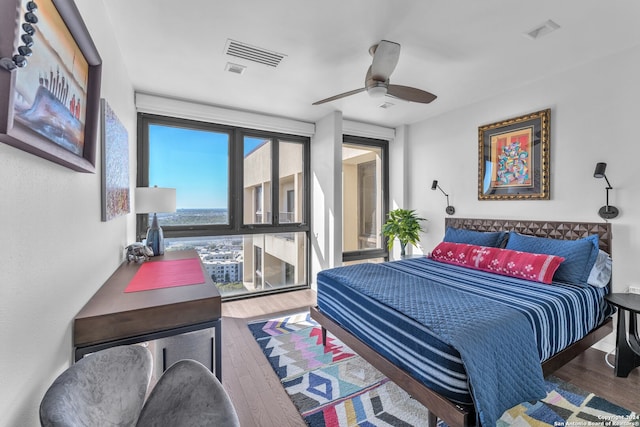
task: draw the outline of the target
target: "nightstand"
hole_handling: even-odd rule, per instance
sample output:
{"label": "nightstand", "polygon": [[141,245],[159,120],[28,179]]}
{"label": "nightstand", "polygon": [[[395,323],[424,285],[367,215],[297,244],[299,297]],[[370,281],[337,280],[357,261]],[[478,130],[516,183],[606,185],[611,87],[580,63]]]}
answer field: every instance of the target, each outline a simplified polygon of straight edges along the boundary
{"label": "nightstand", "polygon": [[[619,377],[627,377],[634,368],[640,365],[640,339],[637,327],[636,317],[640,312],[640,294],[620,293],[613,293],[605,296],[606,300],[619,309],[618,314],[616,344],[615,375]],[[626,312],[629,312],[629,319],[628,336],[627,338],[626,317]]]}

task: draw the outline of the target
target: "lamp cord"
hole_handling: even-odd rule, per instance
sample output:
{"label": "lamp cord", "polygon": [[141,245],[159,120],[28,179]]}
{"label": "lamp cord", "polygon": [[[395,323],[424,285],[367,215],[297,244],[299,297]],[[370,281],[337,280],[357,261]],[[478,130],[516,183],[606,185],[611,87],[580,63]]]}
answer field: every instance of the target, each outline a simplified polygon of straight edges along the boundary
{"label": "lamp cord", "polygon": [[615,351],[615,348],[614,348],[608,352],[604,357],[604,359],[607,365],[612,368],[615,369],[615,366],[611,363],[610,363],[608,359],[611,354]]}

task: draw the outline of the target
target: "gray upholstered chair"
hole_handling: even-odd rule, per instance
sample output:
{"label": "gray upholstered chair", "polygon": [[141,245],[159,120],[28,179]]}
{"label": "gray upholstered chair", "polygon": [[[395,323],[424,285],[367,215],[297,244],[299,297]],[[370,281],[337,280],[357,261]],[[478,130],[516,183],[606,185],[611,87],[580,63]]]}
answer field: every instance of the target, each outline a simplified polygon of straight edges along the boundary
{"label": "gray upholstered chair", "polygon": [[202,364],[194,360],[187,359],[176,362],[164,372],[150,394],[143,408],[137,423],[137,427],[158,426],[186,427],[197,426],[213,426],[236,427],[240,426],[236,412],[226,392],[213,373]]}
{"label": "gray upholstered chair", "polygon": [[144,402],[151,375],[152,365],[152,358],[150,353],[145,347],[133,345],[109,348],[86,356],[60,374],[44,395],[40,408],[40,419],[42,426],[131,426],[135,425]]}

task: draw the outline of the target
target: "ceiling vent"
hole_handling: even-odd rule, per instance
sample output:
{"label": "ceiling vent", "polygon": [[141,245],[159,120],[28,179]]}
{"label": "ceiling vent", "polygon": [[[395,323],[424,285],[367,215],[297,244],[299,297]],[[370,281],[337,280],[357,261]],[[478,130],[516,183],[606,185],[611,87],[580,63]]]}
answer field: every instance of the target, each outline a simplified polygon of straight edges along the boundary
{"label": "ceiling vent", "polygon": [[396,104],[387,101],[377,106],[380,108],[385,109],[387,109],[391,108]]}
{"label": "ceiling vent", "polygon": [[225,67],[225,71],[241,75],[242,74],[243,74],[247,67],[243,65],[227,62],[226,66]]}
{"label": "ceiling vent", "polygon": [[282,54],[242,43],[234,40],[228,39],[225,48],[225,53],[229,55],[273,67],[277,67],[286,56]]}
{"label": "ceiling vent", "polygon": [[524,35],[533,40],[535,40],[552,32],[560,28],[558,24],[551,20],[547,20],[547,21],[537,26],[531,30],[524,33]]}

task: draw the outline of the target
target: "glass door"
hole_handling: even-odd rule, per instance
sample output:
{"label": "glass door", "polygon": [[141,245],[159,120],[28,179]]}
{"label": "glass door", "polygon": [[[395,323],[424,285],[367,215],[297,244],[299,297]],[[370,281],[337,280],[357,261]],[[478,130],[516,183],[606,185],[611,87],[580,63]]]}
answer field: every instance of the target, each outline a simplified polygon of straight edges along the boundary
{"label": "glass door", "polygon": [[388,145],[387,141],[360,138],[345,136],[342,151],[343,213],[343,260],[345,264],[357,262],[378,262],[386,260],[388,256],[385,240],[381,233],[381,229],[388,207],[387,197],[388,181],[388,163],[387,159]]}

